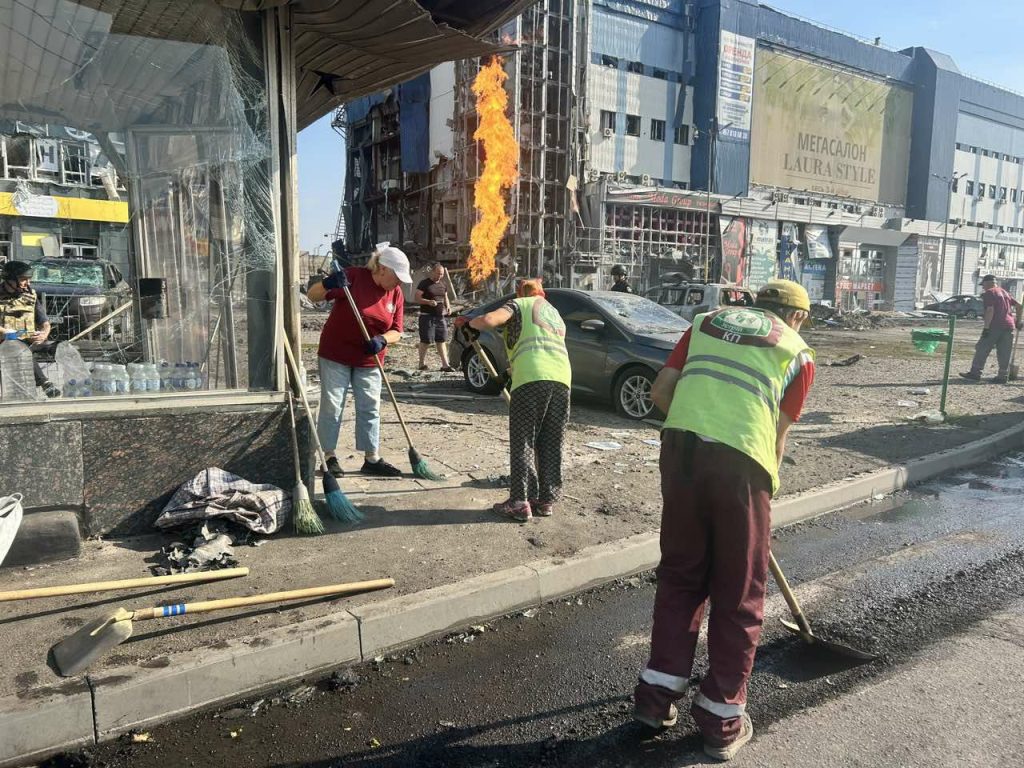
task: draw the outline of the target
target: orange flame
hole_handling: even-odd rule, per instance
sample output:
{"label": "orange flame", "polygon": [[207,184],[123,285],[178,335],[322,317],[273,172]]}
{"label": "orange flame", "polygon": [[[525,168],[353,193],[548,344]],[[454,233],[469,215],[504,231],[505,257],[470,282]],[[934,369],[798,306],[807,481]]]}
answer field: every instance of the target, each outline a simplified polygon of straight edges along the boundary
{"label": "orange flame", "polygon": [[518,173],[518,148],[512,126],[506,114],[508,97],[503,85],[507,77],[500,57],[494,57],[477,75],[472,90],[476,97],[479,124],[473,138],[483,143],[485,155],[484,169],[475,186],[474,208],[480,213],[470,235],[471,251],[468,264],[471,282],[476,285],[494,273],[498,247],[508,228],[510,221],[503,192],[515,183]]}

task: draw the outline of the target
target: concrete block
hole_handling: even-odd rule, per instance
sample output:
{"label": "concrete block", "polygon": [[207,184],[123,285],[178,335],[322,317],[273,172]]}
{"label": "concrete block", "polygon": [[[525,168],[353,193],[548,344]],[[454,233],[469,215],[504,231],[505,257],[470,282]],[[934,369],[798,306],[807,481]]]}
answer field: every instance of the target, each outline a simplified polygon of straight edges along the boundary
{"label": "concrete block", "polygon": [[57,751],[90,745],[94,743],[92,700],[87,683],[82,679],[49,690],[43,689],[29,691],[25,694],[0,699],[0,768],[31,763]]}
{"label": "concrete block", "polygon": [[10,549],[2,564],[6,567],[22,566],[66,560],[78,557],[81,550],[81,539],[78,518],[74,512],[66,510],[27,513],[24,517]]}
{"label": "concrete block", "polygon": [[551,600],[576,591],[584,590],[621,577],[651,569],[656,566],[660,558],[659,533],[644,533],[621,540],[587,548],[577,555],[563,560],[543,560],[526,564],[538,574],[542,601]]}
{"label": "concrete block", "polygon": [[363,658],[368,659],[381,652],[418,641],[525,607],[539,604],[541,600],[536,572],[531,568],[520,566],[451,584],[351,609],[351,613],[359,620]]}
{"label": "concrete block", "polygon": [[247,696],[265,688],[286,684],[290,681],[340,665],[360,660],[359,626],[355,619],[345,613],[279,628],[228,644],[229,648],[199,649],[170,656],[160,668],[148,668],[137,665],[108,669],[90,676],[94,694],[96,733],[102,742],[127,731],[159,723],[192,710]]}

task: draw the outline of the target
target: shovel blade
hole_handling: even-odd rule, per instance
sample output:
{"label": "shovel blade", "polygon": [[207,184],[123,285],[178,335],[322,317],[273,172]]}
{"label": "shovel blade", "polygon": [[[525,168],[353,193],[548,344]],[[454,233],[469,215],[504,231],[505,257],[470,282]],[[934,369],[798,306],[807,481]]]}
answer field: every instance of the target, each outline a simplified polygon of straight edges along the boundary
{"label": "shovel blade", "polygon": [[790,632],[796,635],[809,644],[815,645],[846,657],[858,660],[869,661],[876,659],[876,655],[825,639],[815,634],[804,632],[797,624],[785,619],[780,619],[781,624]]}
{"label": "shovel blade", "polygon": [[77,631],[54,646],[52,650],[54,663],[59,674],[66,677],[75,676],[87,670],[89,666],[112,648],[127,640],[132,634],[132,613],[119,608],[119,610],[96,619],[86,624]]}

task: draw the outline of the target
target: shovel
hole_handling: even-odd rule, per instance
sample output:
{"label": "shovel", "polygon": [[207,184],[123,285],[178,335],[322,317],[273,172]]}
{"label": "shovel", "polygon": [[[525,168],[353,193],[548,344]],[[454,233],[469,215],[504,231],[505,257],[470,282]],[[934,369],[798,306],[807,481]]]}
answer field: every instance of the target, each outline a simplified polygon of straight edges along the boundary
{"label": "shovel", "polygon": [[54,662],[59,674],[66,677],[80,674],[105,653],[128,639],[132,634],[134,621],[206,612],[307,598],[343,595],[389,588],[395,584],[392,578],[309,588],[249,596],[163,606],[134,610],[118,609],[88,623],[52,648]]}
{"label": "shovel", "polygon": [[863,651],[826,639],[814,634],[773,553],[769,552],[769,563],[772,574],[794,618],[796,623],[781,619],[781,623],[788,631],[801,637],[806,643],[817,646],[846,657],[864,661],[874,660],[877,655]]}

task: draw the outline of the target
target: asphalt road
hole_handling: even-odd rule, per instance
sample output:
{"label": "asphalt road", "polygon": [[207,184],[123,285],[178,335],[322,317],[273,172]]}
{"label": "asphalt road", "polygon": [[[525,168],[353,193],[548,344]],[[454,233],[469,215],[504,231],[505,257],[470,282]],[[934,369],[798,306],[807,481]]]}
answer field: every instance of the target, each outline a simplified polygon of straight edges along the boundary
{"label": "asphalt road", "polygon": [[[881,654],[877,661],[856,666],[814,651],[778,628],[786,609],[777,593],[769,596],[768,618],[751,685],[749,709],[758,735],[734,763],[738,765],[991,766],[1023,764],[1024,725],[1012,713],[1024,690],[1024,516],[1019,500],[1024,487],[1024,457],[1012,457],[898,498],[869,504],[780,531],[772,545],[819,633]],[[666,734],[654,735],[631,720],[630,693],[646,656],[654,587],[649,574],[480,627],[301,686],[214,713],[205,713],[48,763],[55,766],[260,766],[461,767],[563,766],[660,768],[704,763],[700,743],[687,716]]]}

